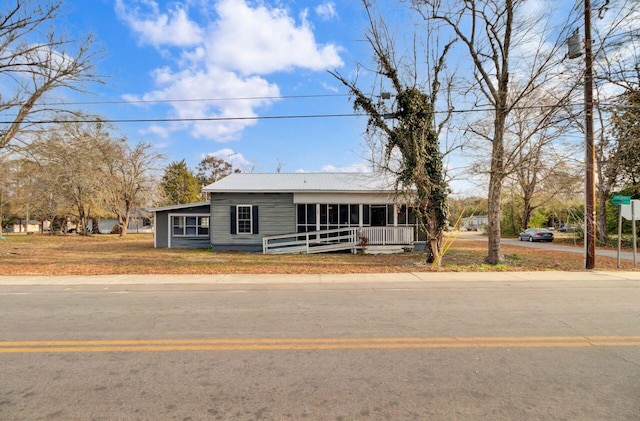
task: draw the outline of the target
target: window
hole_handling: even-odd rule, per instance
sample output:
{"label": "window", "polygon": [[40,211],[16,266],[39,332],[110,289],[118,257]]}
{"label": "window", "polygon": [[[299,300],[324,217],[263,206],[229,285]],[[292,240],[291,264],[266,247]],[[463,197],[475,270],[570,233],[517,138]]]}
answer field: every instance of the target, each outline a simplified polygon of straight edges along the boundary
{"label": "window", "polygon": [[337,204],[329,204],[328,207],[328,223],[331,225],[336,225],[337,227],[338,222],[339,208]]}
{"label": "window", "polygon": [[339,224],[342,226],[348,226],[349,224],[349,205],[340,205],[339,208]]}
{"label": "window", "polygon": [[316,231],[316,204],[297,204],[297,232],[307,232]]}
{"label": "window", "polygon": [[351,226],[357,226],[359,223],[359,205],[349,205],[350,213],[350,221],[349,221]]}
{"label": "window", "polygon": [[230,234],[258,234],[258,205],[232,205],[230,208]]}
{"label": "window", "polygon": [[[359,226],[360,220],[360,207],[363,205],[353,204],[298,204],[296,210],[297,232],[301,233],[319,230],[335,229],[340,227]],[[363,219],[368,220],[368,215],[363,215]]]}
{"label": "window", "polygon": [[397,208],[397,221],[398,225],[406,225],[407,223],[407,207],[406,205],[402,205]]}
{"label": "window", "polygon": [[209,236],[209,217],[203,216],[196,216],[186,215],[184,216],[172,216],[172,230],[173,236]]}
{"label": "window", "polygon": [[237,205],[237,233],[241,234],[244,233],[252,233],[252,207],[248,205]]}

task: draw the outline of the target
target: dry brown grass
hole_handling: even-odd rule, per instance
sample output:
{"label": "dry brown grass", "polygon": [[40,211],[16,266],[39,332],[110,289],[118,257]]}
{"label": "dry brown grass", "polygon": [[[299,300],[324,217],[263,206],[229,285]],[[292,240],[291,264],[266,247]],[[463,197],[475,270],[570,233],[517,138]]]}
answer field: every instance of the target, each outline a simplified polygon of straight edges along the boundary
{"label": "dry brown grass", "polygon": [[[583,255],[506,245],[501,246],[507,262],[503,265],[491,266],[481,264],[487,252],[487,242],[458,238],[445,255],[441,268],[434,269],[423,263],[424,255],[418,252],[383,255],[355,255],[348,253],[340,253],[301,255],[265,255],[258,253],[224,252],[212,252],[208,250],[173,249],[153,249],[153,236],[146,234],[130,234],[122,238],[111,235],[100,235],[85,237],[74,235],[28,235],[12,234],[0,241],[0,275],[89,275],[112,274],[210,274],[233,273],[251,274],[262,273],[316,274],[325,273],[381,273],[421,271],[521,271],[555,270],[574,271],[583,270]],[[632,262],[623,261],[620,269],[616,269],[616,259],[597,257],[597,270],[634,270]]]}

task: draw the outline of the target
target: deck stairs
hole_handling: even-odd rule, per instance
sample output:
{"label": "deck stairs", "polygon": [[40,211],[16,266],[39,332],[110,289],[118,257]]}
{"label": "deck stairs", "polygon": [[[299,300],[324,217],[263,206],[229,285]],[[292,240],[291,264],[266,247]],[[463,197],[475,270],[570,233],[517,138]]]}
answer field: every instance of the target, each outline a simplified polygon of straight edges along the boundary
{"label": "deck stairs", "polygon": [[[414,241],[414,227],[403,227],[345,227],[335,229],[267,236],[263,237],[263,254],[277,254],[316,253],[349,250],[354,253],[364,248],[380,247],[382,251],[390,246],[395,246],[401,251],[403,246],[412,246]],[[364,236],[366,239],[366,243],[362,241]]]}
{"label": "deck stairs", "polygon": [[302,233],[295,233],[263,237],[263,254],[269,254],[317,253],[346,250],[356,251],[359,240],[357,227],[351,227],[347,228],[342,228]]}

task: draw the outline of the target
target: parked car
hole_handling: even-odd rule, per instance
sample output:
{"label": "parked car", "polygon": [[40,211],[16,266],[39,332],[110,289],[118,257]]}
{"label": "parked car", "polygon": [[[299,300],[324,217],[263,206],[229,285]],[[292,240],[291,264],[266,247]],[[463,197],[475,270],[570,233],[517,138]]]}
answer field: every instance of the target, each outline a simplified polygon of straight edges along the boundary
{"label": "parked car", "polygon": [[572,232],[577,231],[579,227],[575,226],[566,225],[561,227],[557,230],[560,232]]}
{"label": "parked car", "polygon": [[550,230],[542,228],[529,228],[519,234],[519,241],[527,241],[531,242],[538,241],[543,241],[552,242],[554,238],[554,234]]}

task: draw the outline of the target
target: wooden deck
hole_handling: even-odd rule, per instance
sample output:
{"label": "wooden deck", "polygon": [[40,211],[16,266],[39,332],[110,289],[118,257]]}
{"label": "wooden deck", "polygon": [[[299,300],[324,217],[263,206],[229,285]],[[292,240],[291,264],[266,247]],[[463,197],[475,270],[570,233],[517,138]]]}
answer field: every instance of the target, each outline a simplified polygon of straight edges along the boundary
{"label": "wooden deck", "polygon": [[383,251],[394,250],[401,251],[405,248],[413,245],[414,237],[414,227],[347,227],[335,229],[302,233],[295,233],[271,236],[264,236],[263,241],[263,254],[306,253],[316,253],[349,250],[354,253],[363,248],[373,252],[376,248]]}

